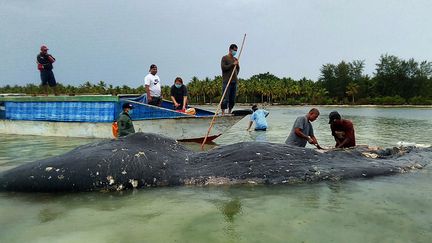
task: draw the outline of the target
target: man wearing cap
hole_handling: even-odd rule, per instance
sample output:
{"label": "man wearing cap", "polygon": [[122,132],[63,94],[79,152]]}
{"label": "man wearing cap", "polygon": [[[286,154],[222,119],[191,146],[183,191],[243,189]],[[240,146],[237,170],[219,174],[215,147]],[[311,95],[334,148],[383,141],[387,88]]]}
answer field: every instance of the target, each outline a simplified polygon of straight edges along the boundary
{"label": "man wearing cap", "polygon": [[320,113],[318,109],[313,108],[304,116],[297,117],[297,118],[288,137],[285,142],[286,144],[301,147],[305,147],[307,142],[315,145],[319,148],[317,140],[314,134],[313,128],[311,122],[315,121],[318,117]]}
{"label": "man wearing cap", "polygon": [[135,133],[134,127],[131,118],[133,106],[129,103],[126,103],[122,105],[123,111],[121,112],[117,121],[118,127],[118,136],[120,137],[125,136],[130,134]]}
{"label": "man wearing cap", "polygon": [[57,95],[56,88],[56,81],[52,70],[53,68],[53,64],[55,61],[55,59],[52,55],[48,54],[48,50],[50,50],[46,47],[48,46],[42,45],[40,49],[40,53],[37,55],[37,59],[38,69],[40,72],[41,80],[41,84],[43,88],[46,95],[48,95],[48,85],[53,89],[55,94]]}
{"label": "man wearing cap", "polygon": [[266,118],[269,114],[269,112],[263,109],[258,109],[257,105],[253,105],[252,108],[253,113],[251,116],[248,128],[247,129],[249,132],[252,125],[254,121],[255,123],[255,131],[266,131],[267,127],[268,129],[268,125],[266,119]]}
{"label": "man wearing cap", "polygon": [[354,129],[353,124],[351,121],[344,119],[341,118],[340,114],[336,111],[332,111],[329,115],[329,122],[332,134],[336,142],[335,148],[344,148],[356,146],[355,137],[355,133]]}
{"label": "man wearing cap", "polygon": [[156,75],[158,70],[157,71],[157,66],[153,63],[150,67],[149,74],[145,76],[144,82],[145,80],[145,86],[147,97],[147,103],[151,105],[160,106],[162,102],[160,79],[158,75]]}

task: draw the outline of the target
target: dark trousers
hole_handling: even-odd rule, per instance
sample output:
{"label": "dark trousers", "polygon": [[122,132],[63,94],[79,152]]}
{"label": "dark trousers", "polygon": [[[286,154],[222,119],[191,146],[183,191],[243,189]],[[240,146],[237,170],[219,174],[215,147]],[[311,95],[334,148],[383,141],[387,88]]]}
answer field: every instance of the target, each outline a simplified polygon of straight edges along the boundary
{"label": "dark trousers", "polygon": [[[223,101],[221,105],[221,109],[225,109],[229,108],[230,110],[234,107],[235,103],[237,87],[237,83],[235,82],[231,82],[228,88]],[[228,84],[224,82],[223,85],[222,91],[223,93],[225,89],[227,85]]]}
{"label": "dark trousers", "polygon": [[179,103],[179,106],[176,107],[174,106],[175,111],[176,110],[182,110],[183,106],[183,104]]}
{"label": "dark trousers", "polygon": [[156,106],[160,106],[162,101],[161,97],[152,97],[152,100],[149,102],[147,103],[150,105]]}
{"label": "dark trousers", "polygon": [[56,81],[52,70],[41,70],[40,74],[42,83],[43,86],[48,85],[51,87],[57,86],[56,85]]}

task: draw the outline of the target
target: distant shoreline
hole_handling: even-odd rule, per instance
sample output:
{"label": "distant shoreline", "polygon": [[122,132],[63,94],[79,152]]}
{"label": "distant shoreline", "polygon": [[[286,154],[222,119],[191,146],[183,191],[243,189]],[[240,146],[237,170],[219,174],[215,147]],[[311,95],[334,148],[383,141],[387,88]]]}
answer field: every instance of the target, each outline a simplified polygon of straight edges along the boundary
{"label": "distant shoreline", "polygon": [[[236,103],[236,106],[248,107],[249,105],[250,107],[254,104],[256,104],[260,106],[269,107],[273,107],[271,106],[278,107],[286,106],[293,107],[302,107],[306,106],[311,107],[339,107],[368,108],[368,107],[373,108],[411,108],[409,107],[416,108],[432,108],[432,105],[333,105],[311,104],[300,104],[298,105],[280,104],[256,103]],[[215,103],[211,104],[209,103],[205,103],[207,104],[191,104],[189,105],[196,106],[216,106],[219,104]]]}

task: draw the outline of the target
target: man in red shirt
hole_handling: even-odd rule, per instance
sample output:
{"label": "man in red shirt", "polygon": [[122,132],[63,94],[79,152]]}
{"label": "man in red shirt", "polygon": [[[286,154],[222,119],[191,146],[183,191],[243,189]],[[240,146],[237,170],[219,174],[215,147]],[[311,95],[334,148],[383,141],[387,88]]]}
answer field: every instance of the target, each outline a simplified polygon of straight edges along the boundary
{"label": "man in red shirt", "polygon": [[351,121],[344,119],[341,118],[340,114],[336,111],[332,111],[329,115],[329,122],[331,129],[332,135],[335,139],[336,143],[335,147],[338,148],[344,148],[356,146],[355,138],[355,134],[353,124]]}

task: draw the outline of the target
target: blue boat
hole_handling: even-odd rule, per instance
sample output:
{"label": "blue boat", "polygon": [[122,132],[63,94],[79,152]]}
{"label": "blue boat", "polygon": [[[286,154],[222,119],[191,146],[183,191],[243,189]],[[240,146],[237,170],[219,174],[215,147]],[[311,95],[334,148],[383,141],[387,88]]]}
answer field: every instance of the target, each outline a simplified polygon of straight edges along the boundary
{"label": "blue boat", "polygon": [[[174,110],[172,102],[164,100],[161,107],[148,105],[142,97],[132,96],[91,95],[75,96],[22,96],[0,95],[0,134],[11,134],[70,137],[112,138],[112,122],[116,121],[124,102],[134,103],[134,111],[132,118],[136,132],[150,132],[165,135],[183,141],[201,141],[206,134],[214,113],[203,109],[195,108],[196,114],[192,115]],[[207,141],[215,139],[247,115],[249,111],[243,110],[227,116],[219,116],[216,120]]]}

